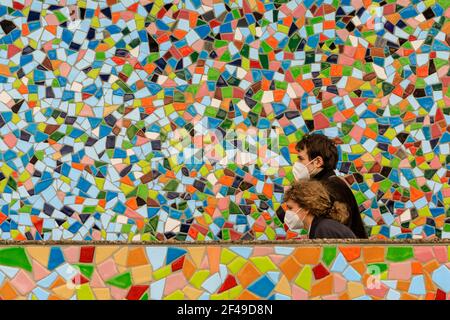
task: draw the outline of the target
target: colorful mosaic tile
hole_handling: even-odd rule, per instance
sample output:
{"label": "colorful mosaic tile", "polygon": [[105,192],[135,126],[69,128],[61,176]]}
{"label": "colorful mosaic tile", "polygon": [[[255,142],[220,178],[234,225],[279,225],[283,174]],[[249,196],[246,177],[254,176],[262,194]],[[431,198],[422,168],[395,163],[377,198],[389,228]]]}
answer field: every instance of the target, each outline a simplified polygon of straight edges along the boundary
{"label": "colorful mosaic tile", "polygon": [[[293,179],[294,146],[304,134],[314,131],[342,139],[338,170],[348,177],[370,235],[376,238],[450,238],[450,160],[450,70],[450,3],[446,0],[427,1],[391,0],[379,1],[337,0],[217,1],[211,0],[151,1],[119,0],[95,1],[21,1],[3,0],[0,6],[0,238],[11,240],[86,240],[131,241],[172,239],[190,241],[215,240],[272,240],[290,238],[277,216],[284,189]],[[192,165],[187,162],[179,145],[171,143],[170,135],[178,129],[192,131],[193,123],[204,121],[208,128],[222,130],[277,129],[280,167],[272,172],[264,171],[264,162],[249,166],[208,161]],[[203,290],[215,292],[219,280],[202,273],[193,277],[208,286],[172,294],[194,296]],[[258,296],[275,275],[259,278],[244,294]],[[322,266],[305,272],[299,281],[303,283],[316,274],[324,274],[325,260]],[[137,287],[131,292],[116,286],[111,294],[139,296],[143,288]],[[112,282],[128,286],[130,274],[122,274]],[[52,268],[58,268],[61,251],[52,252]],[[422,277],[414,278],[415,292],[420,292]],[[355,271],[351,269],[337,281],[355,277]],[[96,295],[85,285],[82,297]],[[263,146],[263,153],[273,154],[269,146]],[[362,292],[357,285],[349,296]],[[295,295],[303,295],[305,290],[298,287]],[[15,292],[9,283],[4,292]],[[386,288],[392,297],[397,291]]]}
{"label": "colorful mosaic tile", "polygon": [[[148,246],[134,245],[58,246],[28,245],[21,247],[10,247],[0,246],[0,300],[24,299],[43,300],[71,299],[78,300],[104,299],[123,300],[174,299],[178,300],[241,299],[282,300],[325,299],[377,300],[381,299],[396,300],[422,299],[433,300],[450,300],[450,272],[449,247],[441,244],[412,247],[405,245],[335,245],[302,247],[290,245],[220,246]],[[311,259],[309,252],[316,255]]]}

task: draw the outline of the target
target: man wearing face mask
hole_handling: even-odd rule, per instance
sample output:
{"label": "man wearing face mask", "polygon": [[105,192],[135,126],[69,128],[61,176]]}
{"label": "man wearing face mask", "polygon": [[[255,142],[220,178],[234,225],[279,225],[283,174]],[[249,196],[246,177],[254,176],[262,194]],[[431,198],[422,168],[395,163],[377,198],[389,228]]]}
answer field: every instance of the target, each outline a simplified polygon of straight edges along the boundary
{"label": "man wearing face mask", "polygon": [[[357,203],[352,191],[342,179],[336,176],[334,171],[336,168],[338,160],[338,151],[335,143],[326,136],[319,134],[306,135],[296,146],[298,153],[298,160],[293,167],[293,173],[296,181],[303,179],[309,179],[318,180],[323,183],[330,195],[332,201],[336,201],[345,204],[349,213],[348,219],[345,223],[353,232],[357,238],[361,238],[366,239],[367,237]],[[280,215],[279,218],[284,222],[284,216]]]}

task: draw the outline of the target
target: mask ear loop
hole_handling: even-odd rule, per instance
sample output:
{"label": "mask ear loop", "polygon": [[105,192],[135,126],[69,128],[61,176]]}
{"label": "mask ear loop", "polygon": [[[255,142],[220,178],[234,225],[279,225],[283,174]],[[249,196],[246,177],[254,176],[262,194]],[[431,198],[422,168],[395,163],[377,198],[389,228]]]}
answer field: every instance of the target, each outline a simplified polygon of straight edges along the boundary
{"label": "mask ear loop", "polygon": [[[309,238],[309,236],[311,227],[311,223],[308,228],[307,234]],[[301,220],[304,227],[304,220],[306,217],[306,213]],[[297,209],[296,213],[300,210],[303,208],[298,208],[300,209]]]}
{"label": "mask ear loop", "polygon": [[[312,163],[317,159],[319,158],[317,157],[316,157],[308,163],[308,165]],[[316,169],[316,168],[315,166],[312,172],[310,172],[310,176],[312,176],[312,175]]]}

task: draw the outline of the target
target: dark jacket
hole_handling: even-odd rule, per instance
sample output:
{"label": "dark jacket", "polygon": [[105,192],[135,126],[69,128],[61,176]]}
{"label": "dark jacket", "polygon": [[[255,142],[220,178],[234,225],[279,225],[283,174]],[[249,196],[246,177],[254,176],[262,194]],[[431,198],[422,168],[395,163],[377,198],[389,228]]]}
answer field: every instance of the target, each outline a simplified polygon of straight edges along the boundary
{"label": "dark jacket", "polygon": [[309,234],[309,239],[341,239],[356,238],[355,234],[352,231],[348,226],[342,224],[337,221],[330,218],[320,217],[314,217],[311,226]]}
{"label": "dark jacket", "polygon": [[321,181],[326,187],[332,199],[332,201],[336,201],[344,203],[347,205],[349,212],[349,218],[346,224],[353,232],[357,238],[367,239],[368,237],[366,232],[364,226],[359,209],[357,202],[352,191],[344,181],[340,178],[336,176],[333,170],[326,170],[324,169],[312,178]]}

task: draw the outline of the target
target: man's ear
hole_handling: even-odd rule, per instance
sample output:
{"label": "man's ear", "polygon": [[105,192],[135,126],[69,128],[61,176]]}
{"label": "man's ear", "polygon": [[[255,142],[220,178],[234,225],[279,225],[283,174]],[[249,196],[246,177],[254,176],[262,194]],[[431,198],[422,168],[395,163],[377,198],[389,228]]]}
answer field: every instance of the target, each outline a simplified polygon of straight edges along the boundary
{"label": "man's ear", "polygon": [[317,160],[316,164],[317,162],[318,167],[323,167],[324,165],[324,161],[322,157],[320,156],[318,156],[316,162]]}

